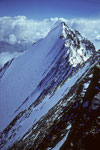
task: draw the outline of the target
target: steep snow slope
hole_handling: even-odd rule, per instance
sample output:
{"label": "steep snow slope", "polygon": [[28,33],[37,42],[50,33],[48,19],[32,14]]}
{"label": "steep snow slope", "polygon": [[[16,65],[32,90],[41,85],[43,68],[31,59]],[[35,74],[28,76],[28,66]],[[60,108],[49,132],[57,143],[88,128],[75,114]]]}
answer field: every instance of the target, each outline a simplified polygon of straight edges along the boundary
{"label": "steep snow slope", "polygon": [[[59,41],[57,41],[59,37],[62,32],[62,29],[59,25],[52,35],[50,32],[46,39],[44,39],[38,42],[27,52],[22,56],[14,60],[9,68],[2,78],[0,82],[0,100],[3,100],[1,101],[0,102],[0,116],[3,116],[2,120],[3,121],[0,121],[2,124],[0,128],[0,129],[5,127],[4,124],[3,120],[6,121],[14,112],[23,101],[24,100],[28,97],[27,96],[31,94],[33,90],[34,90],[41,80],[43,78],[42,75],[44,73],[45,69],[47,69],[51,62],[52,61],[51,58],[47,57],[47,60],[46,57],[47,55],[52,48],[57,44],[57,48],[55,48],[55,52],[53,52],[54,58],[56,53],[56,51],[60,49],[64,43],[64,40],[60,40],[58,44],[56,43]],[[7,117],[6,116],[7,113]]]}
{"label": "steep snow slope", "polygon": [[14,60],[10,65],[7,70],[2,77],[0,81],[0,120],[1,142],[1,147],[5,146],[6,149],[8,146],[12,146],[14,142],[21,139],[24,135],[43,115],[47,114],[49,110],[59,102],[70,90],[73,85],[86,73],[88,69],[91,65],[93,60],[93,56],[95,53],[95,49],[92,43],[81,36],[78,31],[73,32],[64,24],[66,23],[62,23],[52,30],[45,38],[40,40],[33,45],[30,50],[25,53]]}

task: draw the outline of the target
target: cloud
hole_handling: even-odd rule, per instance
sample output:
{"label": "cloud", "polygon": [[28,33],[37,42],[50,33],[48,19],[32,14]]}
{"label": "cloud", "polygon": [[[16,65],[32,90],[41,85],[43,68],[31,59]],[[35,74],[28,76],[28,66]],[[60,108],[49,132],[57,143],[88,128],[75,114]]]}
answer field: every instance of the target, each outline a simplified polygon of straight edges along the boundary
{"label": "cloud", "polygon": [[29,42],[29,41],[33,42],[41,38],[45,37],[52,27],[54,27],[54,25],[58,20],[59,22],[59,18],[43,19],[45,20],[40,21],[36,20],[28,19],[24,16],[18,16],[16,17],[1,17],[0,20],[0,41],[4,41],[10,44],[15,44],[16,42],[18,43],[25,42]]}
{"label": "cloud", "polygon": [[13,45],[16,43],[22,43],[33,42],[37,40],[46,36],[50,30],[56,26],[59,22],[63,21],[67,23],[67,25],[73,29],[77,29],[81,34],[96,44],[96,42],[99,42],[100,40],[100,19],[72,19],[68,20],[63,18],[53,18],[41,20],[28,19],[27,17],[23,16],[17,16],[15,17],[0,17],[0,41],[4,41],[8,43]]}

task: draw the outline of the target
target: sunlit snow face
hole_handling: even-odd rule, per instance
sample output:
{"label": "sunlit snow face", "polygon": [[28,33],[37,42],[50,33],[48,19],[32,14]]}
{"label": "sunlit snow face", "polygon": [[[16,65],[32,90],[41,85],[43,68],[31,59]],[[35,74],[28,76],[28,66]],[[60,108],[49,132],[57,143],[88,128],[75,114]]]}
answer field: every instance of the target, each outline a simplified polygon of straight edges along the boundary
{"label": "sunlit snow face", "polygon": [[14,18],[8,17],[1,17],[0,20],[0,41],[4,41],[10,43],[10,44],[21,43],[22,41],[27,42],[33,42],[37,40],[46,36],[51,29],[55,27],[58,23],[63,21],[67,23],[68,26],[74,29],[80,30],[78,31],[84,36],[90,40],[95,43],[98,43],[100,40],[100,22],[99,18],[98,20],[93,19],[89,20],[85,19],[72,19],[68,20],[63,18],[57,18],[45,19],[40,21],[31,19],[28,19],[24,16],[18,16],[16,17],[12,17]]}

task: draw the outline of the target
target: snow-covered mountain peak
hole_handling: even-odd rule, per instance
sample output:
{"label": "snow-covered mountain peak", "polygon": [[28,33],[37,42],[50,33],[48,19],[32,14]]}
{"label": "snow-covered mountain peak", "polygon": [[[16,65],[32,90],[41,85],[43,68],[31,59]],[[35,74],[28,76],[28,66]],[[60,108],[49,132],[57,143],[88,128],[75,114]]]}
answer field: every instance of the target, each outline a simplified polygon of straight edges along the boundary
{"label": "snow-covered mountain peak", "polygon": [[65,22],[60,22],[54,29],[49,32],[56,31],[58,32],[59,29],[60,33],[59,31],[60,34],[60,37],[62,37],[66,39],[68,33],[71,32],[71,31],[68,26],[67,26]]}
{"label": "snow-covered mountain peak", "polygon": [[65,47],[68,48],[67,55],[69,52],[69,61],[73,66],[74,67],[78,65],[78,64],[82,64],[85,61],[89,59],[87,58],[91,57],[89,56],[95,52],[95,48],[91,42],[85,38],[76,30],[73,31],[69,29],[69,27],[63,22],[62,21],[60,25],[59,25],[62,30],[61,29],[60,39],[63,39],[65,41],[64,44]]}
{"label": "snow-covered mountain peak", "polygon": [[[59,22],[61,23],[57,24],[57,26],[51,30],[48,34],[49,36],[49,34],[53,34],[57,33],[57,35],[60,34],[59,36],[63,36],[63,38],[67,38],[66,37],[69,32],[71,32],[71,31],[68,26],[67,26],[65,22]],[[52,31],[53,31],[53,32],[52,33]]]}
{"label": "snow-covered mountain peak", "polygon": [[[83,75],[91,64],[93,56],[95,49],[92,43],[86,39],[81,36],[80,34],[75,31],[70,30],[65,23],[61,23],[56,27],[50,31],[46,37],[38,41],[27,51],[24,54],[13,60],[8,65],[1,73],[0,86],[0,132],[2,132],[0,138],[2,142],[1,143],[0,148],[4,146],[11,146],[25,135],[26,132],[44,116],[58,103],[68,94],[71,89],[75,84]],[[4,141],[3,140],[4,135],[6,135]],[[36,139],[34,138],[33,142]]]}

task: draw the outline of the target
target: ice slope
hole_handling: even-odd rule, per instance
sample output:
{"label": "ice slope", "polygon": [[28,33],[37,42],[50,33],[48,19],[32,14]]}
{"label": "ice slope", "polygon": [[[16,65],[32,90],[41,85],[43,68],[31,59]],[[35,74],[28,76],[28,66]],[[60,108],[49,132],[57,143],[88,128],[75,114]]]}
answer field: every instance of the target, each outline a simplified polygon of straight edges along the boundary
{"label": "ice slope", "polygon": [[[45,38],[40,40],[35,44],[26,52],[22,55],[15,59],[10,65],[7,70],[2,77],[0,81],[0,129],[1,133],[7,126],[6,138],[6,142],[5,147],[11,146],[15,142],[21,138],[32,126],[34,124],[44,115],[67,94],[73,85],[80,79],[90,66],[92,63],[87,61],[92,57],[95,50],[91,42],[82,37],[78,32],[74,32],[69,29],[64,23],[61,23],[48,34]],[[14,124],[10,125],[8,124],[15,118]],[[3,134],[1,139],[4,139]],[[4,133],[5,136],[5,132]]]}
{"label": "ice slope", "polygon": [[[52,58],[48,58],[47,56],[47,55],[52,48],[57,44],[57,47],[53,53],[53,57],[55,57],[55,55],[59,49],[60,49],[64,42],[64,39],[60,40],[58,44],[56,43],[59,37],[62,32],[62,30],[61,26],[58,26],[56,30],[48,34],[48,36],[44,39],[38,42],[27,52],[22,56],[19,57],[14,60],[9,68],[2,78],[0,82],[0,119],[1,117],[2,121],[0,121],[0,130],[5,127],[6,123],[9,119],[9,118],[23,101],[36,87],[41,80],[42,77],[43,79],[42,74],[44,73],[45,69],[47,69],[50,64],[52,60]],[[44,59],[46,59],[47,57],[47,60]],[[3,119],[2,117],[3,115]]]}
{"label": "ice slope", "polygon": [[[74,77],[68,79],[65,83],[60,89],[60,86],[53,96],[49,95],[47,95],[41,103],[34,108],[34,107],[31,108],[32,112],[30,114],[30,110],[29,112],[25,112],[25,114],[19,118],[16,122],[16,123],[12,128],[8,135],[8,137],[11,137],[13,135],[13,131],[15,131],[16,135],[14,137],[7,141],[7,146],[9,146],[17,140],[20,140],[24,135],[32,126],[33,125],[38,122],[41,117],[48,113],[48,111],[64,97],[69,91],[74,84],[78,81],[79,77],[81,77],[84,73],[85,72],[87,71],[87,68],[89,68],[89,63],[87,63],[85,67],[84,66],[82,70],[81,68],[80,71],[75,74],[77,75],[74,75]],[[31,101],[31,102],[35,100],[34,96],[33,96],[29,99],[28,103],[28,106],[30,102],[29,101]]]}

